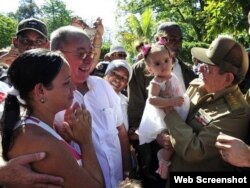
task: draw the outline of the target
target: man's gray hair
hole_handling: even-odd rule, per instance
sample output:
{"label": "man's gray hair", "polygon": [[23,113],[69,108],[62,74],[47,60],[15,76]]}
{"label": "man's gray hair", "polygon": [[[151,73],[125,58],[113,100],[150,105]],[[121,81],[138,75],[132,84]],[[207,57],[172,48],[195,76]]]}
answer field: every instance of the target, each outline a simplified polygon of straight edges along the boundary
{"label": "man's gray hair", "polygon": [[78,28],[74,26],[62,26],[51,33],[50,42],[50,49],[54,51],[56,50],[60,50],[61,49],[70,42],[71,42],[73,38],[77,38],[82,37],[86,38],[86,40],[90,40],[89,39],[85,32],[79,28]]}

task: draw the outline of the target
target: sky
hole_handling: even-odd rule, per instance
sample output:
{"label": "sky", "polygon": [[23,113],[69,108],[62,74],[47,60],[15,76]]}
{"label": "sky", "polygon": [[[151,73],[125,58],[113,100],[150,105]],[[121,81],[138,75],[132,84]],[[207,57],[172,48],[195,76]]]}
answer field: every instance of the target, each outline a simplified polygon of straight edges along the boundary
{"label": "sky", "polygon": [[[66,4],[66,8],[74,12],[73,14],[82,17],[83,20],[86,20],[87,23],[91,25],[91,23],[95,21],[97,17],[101,17],[102,18],[104,27],[111,31],[115,31],[115,19],[114,14],[116,7],[116,0],[64,0],[62,1]],[[19,5],[19,0],[0,0],[0,13],[15,12],[17,9]],[[44,3],[44,0],[35,0],[36,4],[39,6]]]}

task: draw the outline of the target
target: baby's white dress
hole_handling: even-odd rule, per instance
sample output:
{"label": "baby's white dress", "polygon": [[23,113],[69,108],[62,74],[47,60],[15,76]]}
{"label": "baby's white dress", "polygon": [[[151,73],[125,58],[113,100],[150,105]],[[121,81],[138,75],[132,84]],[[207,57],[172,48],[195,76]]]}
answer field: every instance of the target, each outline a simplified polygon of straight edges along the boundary
{"label": "baby's white dress", "polygon": [[[165,112],[161,109],[150,104],[147,99],[143,114],[141,122],[137,131],[137,133],[139,136],[139,144],[141,145],[145,143],[149,143],[154,140],[156,139],[157,135],[167,128],[167,126],[165,122],[164,121],[165,116]],[[156,81],[154,77],[152,81],[151,80],[149,87],[151,86],[151,82],[159,85],[161,88],[160,96],[163,97],[174,97],[183,96],[184,98],[184,102],[182,106],[174,107],[174,108],[185,122],[187,115],[189,111],[190,103],[189,97],[185,94],[181,87],[179,83],[179,81],[175,74],[172,73],[170,79],[160,82]]]}

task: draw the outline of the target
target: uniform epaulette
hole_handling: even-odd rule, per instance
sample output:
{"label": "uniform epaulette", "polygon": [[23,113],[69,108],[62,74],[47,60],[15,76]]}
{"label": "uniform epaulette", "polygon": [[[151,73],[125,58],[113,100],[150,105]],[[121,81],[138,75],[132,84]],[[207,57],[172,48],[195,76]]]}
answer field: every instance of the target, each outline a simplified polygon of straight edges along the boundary
{"label": "uniform epaulette", "polygon": [[228,105],[231,110],[232,111],[236,111],[242,108],[243,107],[242,103],[238,97],[232,93],[228,93],[228,94],[224,96],[225,99]]}
{"label": "uniform epaulette", "polygon": [[193,80],[192,80],[189,85],[201,85],[203,81],[201,79],[197,78]]}

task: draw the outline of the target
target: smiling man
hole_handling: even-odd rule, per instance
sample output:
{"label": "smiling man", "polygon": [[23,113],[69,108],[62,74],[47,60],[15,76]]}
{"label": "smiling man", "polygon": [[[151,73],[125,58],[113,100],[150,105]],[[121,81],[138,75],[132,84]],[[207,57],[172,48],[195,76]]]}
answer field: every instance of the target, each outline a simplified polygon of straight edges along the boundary
{"label": "smiling man", "polygon": [[[128,175],[130,168],[130,154],[128,138],[126,130],[123,121],[122,111],[120,106],[120,99],[108,82],[101,78],[88,75],[93,62],[93,51],[90,39],[86,35],[83,30],[72,26],[66,26],[56,29],[51,35],[51,50],[58,50],[62,51],[67,61],[69,62],[71,70],[71,78],[77,89],[74,93],[74,103],[76,102],[82,105],[85,105],[87,109],[90,113],[92,118],[92,138],[95,149],[105,180],[106,187],[112,188],[116,188],[119,182]],[[61,113],[56,116],[56,124],[61,126],[65,115]],[[79,149],[78,145],[74,144],[74,145],[78,151]]]}
{"label": "smiling man", "polygon": [[165,121],[168,126],[170,140],[175,152],[171,160],[172,162],[170,168],[171,172],[184,171],[195,172],[236,171],[235,167],[227,163],[221,158],[217,148],[215,146],[216,139],[220,132],[242,139],[246,138],[250,114],[249,107],[237,84],[245,77],[249,65],[247,54],[243,46],[229,36],[220,36],[213,41],[208,49],[196,47],[192,49],[192,53],[199,61],[203,62],[200,69],[203,79],[197,79],[191,82],[187,92],[190,98],[190,110],[186,121],[183,121],[175,110],[166,111]]}

